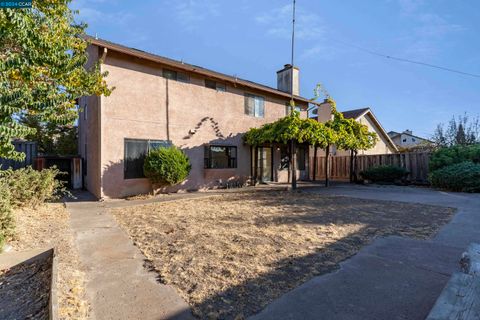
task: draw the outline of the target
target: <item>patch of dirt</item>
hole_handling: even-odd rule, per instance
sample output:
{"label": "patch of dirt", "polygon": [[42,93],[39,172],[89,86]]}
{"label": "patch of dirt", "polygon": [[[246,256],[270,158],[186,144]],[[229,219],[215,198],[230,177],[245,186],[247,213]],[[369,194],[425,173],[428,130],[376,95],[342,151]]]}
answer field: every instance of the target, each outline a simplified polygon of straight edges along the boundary
{"label": "patch of dirt", "polygon": [[196,316],[200,318],[241,319],[258,312],[270,302],[313,277],[332,271],[342,261],[353,255],[376,237],[394,235],[424,239],[433,235],[440,227],[451,219],[455,209],[450,208],[386,201],[377,201],[302,193],[275,191],[275,192],[229,193],[201,198],[163,202],[140,206],[111,209],[111,211],[149,261],[148,265],[158,272],[159,278],[164,283],[174,285],[191,306]]}
{"label": "patch of dirt", "polygon": [[52,261],[51,257],[49,258],[27,263],[19,264],[9,269],[0,271],[0,295],[1,299],[0,306],[0,312],[2,319],[30,319],[49,320],[49,312],[50,284],[52,271],[51,267]]}
{"label": "patch of dirt", "polygon": [[83,272],[79,270],[80,263],[77,249],[74,244],[73,236],[69,224],[69,214],[63,204],[57,203],[49,203],[41,206],[35,209],[23,209],[15,211],[16,221],[16,236],[14,241],[10,242],[15,251],[21,251],[40,248],[56,247],[57,261],[58,261],[57,268],[58,274],[57,282],[58,304],[59,309],[58,312],[60,319],[86,319],[88,316],[89,308],[85,294],[85,276]]}

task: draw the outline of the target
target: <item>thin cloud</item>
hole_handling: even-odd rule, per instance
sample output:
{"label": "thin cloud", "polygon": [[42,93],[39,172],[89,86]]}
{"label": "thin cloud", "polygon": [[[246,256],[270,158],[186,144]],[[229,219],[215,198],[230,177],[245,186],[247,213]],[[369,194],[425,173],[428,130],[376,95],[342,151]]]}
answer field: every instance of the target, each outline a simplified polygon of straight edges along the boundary
{"label": "thin cloud", "polygon": [[[290,38],[292,31],[291,20],[292,22],[292,5],[289,4],[258,15],[254,20],[259,24],[267,26],[266,31],[265,31],[267,35],[280,38]],[[321,18],[316,14],[307,12],[301,8],[297,8],[297,15],[296,19],[297,23],[296,28],[296,38],[302,40],[310,40],[323,38],[325,31],[325,27],[321,21]]]}
{"label": "thin cloud", "polygon": [[192,30],[196,28],[200,22],[202,22],[212,17],[216,17],[220,15],[219,4],[217,1],[213,0],[190,0],[178,2],[176,1],[171,3],[174,16],[176,20],[178,20],[182,27],[188,30]]}
{"label": "thin cloud", "polygon": [[412,26],[403,37],[399,38],[399,41],[405,43],[405,48],[402,54],[408,57],[419,59],[431,59],[438,55],[440,48],[444,43],[445,37],[464,31],[465,29],[462,25],[448,21],[448,19],[436,13],[429,11],[425,0],[396,0],[400,10],[400,14],[403,19],[407,19]]}
{"label": "thin cloud", "polygon": [[113,4],[117,1],[107,0],[80,0],[72,2],[72,9],[80,11],[78,16],[76,20],[92,24],[99,22],[106,22],[110,24],[119,25],[125,25],[133,18],[132,14],[121,11],[103,11],[98,8],[98,4],[105,3]]}

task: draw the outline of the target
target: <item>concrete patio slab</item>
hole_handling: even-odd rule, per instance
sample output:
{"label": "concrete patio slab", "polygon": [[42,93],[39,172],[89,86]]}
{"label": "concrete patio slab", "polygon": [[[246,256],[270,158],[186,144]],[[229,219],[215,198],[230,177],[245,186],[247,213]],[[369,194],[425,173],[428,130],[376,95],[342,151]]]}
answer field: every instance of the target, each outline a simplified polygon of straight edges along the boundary
{"label": "concrete patio slab", "polygon": [[71,225],[82,263],[87,272],[87,293],[92,309],[91,319],[193,319],[188,304],[181,298],[173,287],[161,284],[157,281],[155,273],[146,271],[144,267],[144,256],[121,229],[113,218],[106,212],[103,203],[91,201],[87,194],[80,194],[76,202],[67,202],[67,208],[71,214]]}

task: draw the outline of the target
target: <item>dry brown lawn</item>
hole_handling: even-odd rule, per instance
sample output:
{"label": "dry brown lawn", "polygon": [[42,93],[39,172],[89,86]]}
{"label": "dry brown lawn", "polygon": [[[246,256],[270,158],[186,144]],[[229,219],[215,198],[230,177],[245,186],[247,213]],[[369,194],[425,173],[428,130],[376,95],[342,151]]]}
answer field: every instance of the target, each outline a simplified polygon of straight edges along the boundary
{"label": "dry brown lawn", "polygon": [[339,262],[353,255],[363,246],[379,236],[396,235],[424,239],[430,237],[444,224],[450,220],[454,210],[449,208],[385,201],[377,201],[299,193],[275,191],[271,192],[243,192],[164,202],[132,207],[111,209],[114,215],[146,257],[150,267],[157,271],[162,282],[174,285],[191,306],[195,314],[201,318],[240,319],[256,313],[274,299],[315,276],[331,271],[337,267]]}
{"label": "dry brown lawn", "polygon": [[78,269],[80,264],[77,250],[74,244],[73,235],[69,226],[69,214],[63,204],[57,203],[49,203],[33,209],[28,208],[15,211],[16,221],[16,235],[15,240],[10,243],[16,251],[20,251],[41,248],[55,247],[58,261],[57,268],[57,286],[59,313],[59,319],[87,319],[89,308],[85,295],[85,276],[83,272]]}

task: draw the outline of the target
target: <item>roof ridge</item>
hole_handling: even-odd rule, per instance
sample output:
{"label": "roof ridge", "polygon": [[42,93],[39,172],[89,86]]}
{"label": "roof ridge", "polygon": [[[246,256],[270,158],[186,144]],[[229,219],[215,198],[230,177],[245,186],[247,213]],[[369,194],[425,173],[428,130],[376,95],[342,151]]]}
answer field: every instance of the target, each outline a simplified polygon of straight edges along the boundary
{"label": "roof ridge", "polygon": [[[141,58],[148,59],[161,63],[167,64],[169,63],[175,67],[186,69],[187,71],[199,73],[205,76],[217,77],[225,81],[228,81],[248,87],[252,87],[258,90],[263,90],[286,98],[290,98],[291,94],[277,89],[264,84],[230,75],[210,69],[188,63],[153,53],[130,47],[117,43],[111,41],[88,35],[85,35],[86,40],[95,45],[100,46],[109,46],[112,50],[116,50],[126,54],[135,55],[136,52]],[[294,99],[307,103],[310,103],[318,105],[319,103],[295,94]]]}

